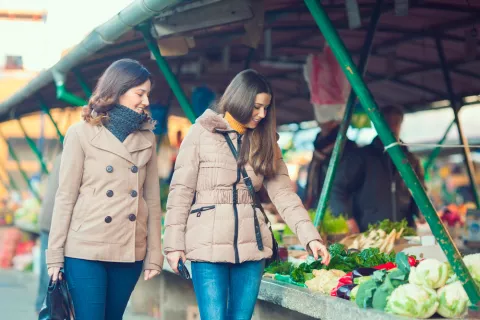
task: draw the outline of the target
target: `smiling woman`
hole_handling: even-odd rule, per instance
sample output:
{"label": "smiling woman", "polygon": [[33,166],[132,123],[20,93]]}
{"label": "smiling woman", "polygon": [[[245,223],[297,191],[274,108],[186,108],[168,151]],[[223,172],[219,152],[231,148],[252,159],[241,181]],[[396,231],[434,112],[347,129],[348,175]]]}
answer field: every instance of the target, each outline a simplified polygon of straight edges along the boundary
{"label": "smiling woman", "polygon": [[138,61],[123,59],[113,63],[102,75],[88,104],[83,109],[84,120],[71,126],[65,137],[59,177],[59,186],[56,194],[47,253],[48,272],[54,281],[61,277],[60,268],[64,267],[77,318],[94,320],[121,319],[130,296],[144,267],[144,279],[148,280],[161,272],[163,263],[161,248],[161,219],[160,196],[156,151],[156,139],[152,131],[154,124],[145,112],[149,102],[148,95],[151,89],[150,73]]}

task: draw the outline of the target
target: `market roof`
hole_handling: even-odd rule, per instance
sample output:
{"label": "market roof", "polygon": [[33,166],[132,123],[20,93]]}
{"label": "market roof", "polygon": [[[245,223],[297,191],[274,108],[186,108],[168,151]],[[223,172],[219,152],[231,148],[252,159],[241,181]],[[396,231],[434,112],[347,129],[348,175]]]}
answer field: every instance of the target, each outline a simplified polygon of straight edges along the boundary
{"label": "market roof", "polygon": [[[272,37],[261,35],[260,43],[255,51],[244,45],[246,30],[245,23],[252,18],[259,18],[257,4],[243,8],[247,1],[229,1],[232,9],[220,19],[226,24],[201,29],[211,17],[202,17],[202,10],[228,0],[183,1],[179,0],[137,0],[114,17],[97,28],[50,69],[42,72],[25,87],[0,104],[0,121],[9,120],[12,110],[19,116],[40,110],[39,96],[51,107],[66,107],[67,103],[57,100],[53,73],[61,78],[64,73],[67,90],[79,96],[84,96],[73,70],[82,75],[91,89],[103,70],[114,60],[126,57],[139,60],[154,73],[156,80],[152,101],[167,104],[170,90],[149,52],[140,32],[133,30],[134,26],[153,17],[167,26],[164,34],[193,36],[195,45],[186,55],[167,58],[173,71],[181,70],[178,78],[188,97],[195,86],[206,85],[221,94],[234,75],[246,67],[246,61],[250,59],[249,67],[264,73],[272,83],[277,97],[277,116],[280,123],[298,122],[313,119],[313,111],[309,99],[308,88],[303,75],[303,64],[308,54],[321,52],[325,41],[302,0],[264,0],[265,18],[263,29]],[[480,22],[480,2],[454,0],[412,0],[407,16],[396,16],[394,2],[385,1],[374,41],[366,78],[367,83],[379,105],[400,104],[409,112],[447,105],[430,103],[449,99],[434,38],[441,38],[450,71],[455,95],[459,98],[480,94],[480,54],[478,38],[468,37],[475,23]],[[357,63],[375,0],[358,0],[362,26],[350,30],[344,0],[323,1],[328,14]],[[183,113],[174,98],[171,111],[179,116]],[[475,56],[468,59],[465,48],[467,43],[476,50],[467,50]]]}

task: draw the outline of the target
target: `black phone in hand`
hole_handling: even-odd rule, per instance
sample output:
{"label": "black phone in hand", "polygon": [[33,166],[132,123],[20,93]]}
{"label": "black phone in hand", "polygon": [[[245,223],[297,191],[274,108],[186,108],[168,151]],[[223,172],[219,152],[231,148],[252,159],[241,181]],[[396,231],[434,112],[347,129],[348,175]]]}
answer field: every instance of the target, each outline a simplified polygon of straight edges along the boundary
{"label": "black phone in hand", "polygon": [[183,262],[183,261],[180,257],[179,263],[178,261],[178,266],[177,268],[181,277],[187,280],[189,280],[191,278],[188,270]]}

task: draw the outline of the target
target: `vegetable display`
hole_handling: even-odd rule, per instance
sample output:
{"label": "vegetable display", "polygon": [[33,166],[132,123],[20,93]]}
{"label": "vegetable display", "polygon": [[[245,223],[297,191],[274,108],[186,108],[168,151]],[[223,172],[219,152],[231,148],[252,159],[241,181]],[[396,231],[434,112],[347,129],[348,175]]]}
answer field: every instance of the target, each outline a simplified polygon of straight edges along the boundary
{"label": "vegetable display", "polygon": [[[352,249],[352,245],[341,243],[334,243],[328,247],[331,258],[329,266],[324,266],[320,260],[309,263],[305,262],[297,265],[291,262],[275,262],[267,268],[266,272],[274,275],[274,279],[307,288],[311,291],[349,301],[362,309],[372,309],[402,316],[426,319],[431,317],[462,318],[467,314],[470,302],[463,286],[448,263],[432,259],[417,260],[414,256],[409,256],[402,252],[396,253],[389,251],[393,239],[412,233],[405,221],[398,223],[384,221],[371,227],[366,233],[358,235],[358,249]],[[476,283],[480,288],[480,253],[464,256],[464,262]]]}
{"label": "vegetable display", "polygon": [[381,252],[390,253],[392,252],[396,241],[400,239],[403,236],[415,234],[414,230],[408,226],[407,222],[405,219],[400,222],[392,222],[388,219],[374,225],[369,225],[368,231],[364,233],[351,235],[343,239],[340,243],[346,245],[348,249],[354,249],[361,250],[369,248],[378,248]]}

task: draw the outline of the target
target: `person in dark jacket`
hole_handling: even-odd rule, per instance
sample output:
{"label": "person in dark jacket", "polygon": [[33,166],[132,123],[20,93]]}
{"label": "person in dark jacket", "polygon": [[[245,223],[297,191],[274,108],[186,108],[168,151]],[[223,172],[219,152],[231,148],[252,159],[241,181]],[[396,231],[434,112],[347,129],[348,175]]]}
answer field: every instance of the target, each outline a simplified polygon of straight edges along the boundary
{"label": "person in dark jacket", "polygon": [[46,250],[48,245],[48,241],[52,219],[55,197],[59,184],[59,173],[62,151],[54,158],[53,167],[48,178],[46,189],[39,217],[40,237],[40,270],[38,286],[38,291],[35,306],[37,313],[41,310],[47,291],[50,278],[47,272],[46,257]]}
{"label": "person in dark jacket", "polygon": [[[318,134],[314,142],[314,150],[311,162],[308,169],[307,183],[305,188],[304,203],[306,208],[309,209],[316,208],[318,204],[319,199],[326,176],[331,157],[335,143],[340,127],[340,123],[337,121],[331,121],[319,124],[321,130]],[[347,138],[344,149],[343,154],[348,153],[352,150],[357,148],[356,143],[348,139]]]}
{"label": "person in dark jacket", "polygon": [[[337,175],[333,185],[330,204],[334,215],[346,215],[349,219],[349,228],[351,233],[363,232],[368,229],[368,225],[386,219],[396,221],[407,220],[410,226],[414,226],[414,215],[423,221],[423,217],[415,203],[411,194],[392,161],[379,137],[377,136],[370,145],[346,153],[339,166]],[[404,116],[402,109],[392,105],[381,110],[386,121],[395,137],[399,139],[400,131]],[[420,180],[424,185],[424,174],[419,161],[407,148],[403,147],[409,161]]]}

